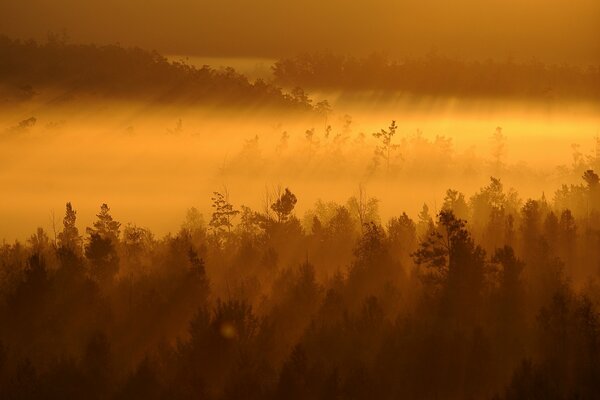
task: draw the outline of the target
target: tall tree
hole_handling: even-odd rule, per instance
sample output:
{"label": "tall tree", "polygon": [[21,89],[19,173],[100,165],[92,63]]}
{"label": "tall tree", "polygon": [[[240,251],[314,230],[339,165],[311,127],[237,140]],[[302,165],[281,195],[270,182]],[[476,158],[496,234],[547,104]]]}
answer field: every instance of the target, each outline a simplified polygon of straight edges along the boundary
{"label": "tall tree", "polygon": [[464,194],[452,189],[448,189],[446,193],[442,207],[444,209],[453,211],[457,218],[464,219],[468,218],[468,206],[466,202]]}
{"label": "tall tree", "polygon": [[290,189],[286,187],[284,191],[271,206],[271,208],[275,213],[277,217],[277,221],[280,223],[285,223],[288,219],[292,212],[297,202],[297,197],[289,190]]}
{"label": "tall tree", "polygon": [[71,250],[76,253],[81,252],[82,239],[76,226],[76,210],[73,209],[71,202],[67,202],[66,205],[65,217],[63,219],[63,229],[58,235],[58,242],[60,247]]}
{"label": "tall tree", "polygon": [[109,206],[104,202],[101,206],[100,212],[97,216],[97,220],[94,224],[94,228],[87,228],[87,234],[96,233],[103,237],[108,238],[112,240],[118,240],[120,233],[120,228],[121,224],[113,219],[111,215]]}
{"label": "tall tree", "polygon": [[481,247],[476,245],[465,227],[465,222],[455,217],[452,211],[442,210],[438,215],[437,225],[421,243],[417,251],[412,255],[416,264],[425,267],[422,277],[425,283],[431,284],[441,290],[442,298],[451,315],[463,315],[468,318],[474,316],[479,306],[483,289],[485,269],[485,252]]}
{"label": "tall tree", "polygon": [[360,184],[358,189],[358,196],[353,196],[348,200],[347,205],[348,210],[352,212],[356,217],[362,233],[364,233],[364,226],[372,222],[379,223],[378,208],[378,199],[368,196],[367,192],[364,186]]}
{"label": "tall tree", "polygon": [[101,280],[112,279],[118,270],[119,257],[117,253],[117,248],[120,231],[120,223],[114,220],[110,213],[110,208],[104,203],[101,207],[100,213],[97,216],[97,220],[92,227],[88,227],[87,232],[89,236],[85,249],[85,254],[92,264],[92,275],[97,279]]}
{"label": "tall tree", "polygon": [[434,225],[433,220],[430,214],[428,204],[424,203],[421,210],[418,215],[418,221],[416,226],[416,230],[418,238],[423,238],[427,236],[433,229]]}
{"label": "tall tree", "polygon": [[235,210],[233,206],[229,201],[229,194],[227,189],[225,188],[223,192],[213,192],[214,196],[210,199],[213,201],[212,208],[214,209],[209,225],[215,234],[216,235],[222,234],[226,230],[229,234],[233,225],[231,220],[241,212],[239,210]]}
{"label": "tall tree", "polygon": [[386,170],[386,174],[390,172],[390,167],[394,157],[394,153],[400,146],[392,143],[394,135],[396,134],[397,128],[396,122],[394,119],[387,130],[382,129],[378,132],[373,133],[373,136],[381,142],[376,146],[375,151],[375,158],[377,162],[380,159],[384,161]]}
{"label": "tall tree", "polygon": [[588,170],[584,172],[583,178],[587,185],[588,197],[588,210],[591,212],[600,211],[600,177],[592,170]]}

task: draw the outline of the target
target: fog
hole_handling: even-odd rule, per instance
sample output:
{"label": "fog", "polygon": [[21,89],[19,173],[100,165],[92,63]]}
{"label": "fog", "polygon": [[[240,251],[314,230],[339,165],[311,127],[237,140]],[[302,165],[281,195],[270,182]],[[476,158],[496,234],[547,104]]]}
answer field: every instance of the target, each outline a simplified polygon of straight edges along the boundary
{"label": "fog", "polygon": [[[593,156],[600,123],[600,116],[595,105],[575,104],[550,105],[500,101],[431,100],[409,101],[403,98],[379,100],[371,94],[360,94],[350,97],[327,93],[314,93],[315,100],[328,97],[335,110],[325,115],[310,116],[259,109],[240,111],[218,111],[213,108],[147,105],[133,102],[84,101],[62,105],[49,104],[41,99],[2,109],[0,117],[0,184],[3,194],[0,200],[0,237],[9,241],[26,238],[40,225],[52,233],[52,213],[58,227],[65,202],[70,201],[78,208],[81,226],[89,226],[102,202],[108,203],[120,221],[142,224],[160,236],[178,230],[188,208],[195,207],[209,217],[212,192],[228,188],[231,203],[262,209],[264,196],[278,187],[289,187],[300,194],[296,209],[300,218],[318,199],[343,203],[363,186],[369,196],[380,199],[379,208],[383,221],[405,211],[414,218],[425,201],[434,210],[438,209],[446,190],[450,187],[471,195],[493,176],[501,178],[506,187],[515,187],[522,197],[538,197],[544,193],[550,199],[561,184],[580,181],[580,171],[574,169],[574,153],[579,152],[581,157]],[[389,171],[374,165],[376,141],[372,134],[388,127],[393,119],[397,124],[397,133],[393,140],[399,147]],[[31,117],[37,118],[33,126],[18,128],[19,122]],[[504,138],[500,144],[493,138],[498,126]],[[500,145],[503,149],[499,156],[493,152]]]}
{"label": "fog", "polygon": [[396,399],[596,400],[600,391],[600,13],[598,0],[455,1],[429,0],[290,0],[194,0],[0,0],[0,399],[199,399],[215,400]]}

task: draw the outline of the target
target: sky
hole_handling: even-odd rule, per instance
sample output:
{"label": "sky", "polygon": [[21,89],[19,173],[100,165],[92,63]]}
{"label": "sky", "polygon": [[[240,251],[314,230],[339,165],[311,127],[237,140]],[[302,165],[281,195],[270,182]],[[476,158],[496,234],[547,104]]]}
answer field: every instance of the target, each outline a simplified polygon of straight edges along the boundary
{"label": "sky", "polygon": [[431,52],[468,59],[505,59],[509,57],[521,60],[537,59],[545,62],[583,64],[600,63],[600,1],[593,0],[352,0],[43,0],[0,0],[0,33],[12,37],[44,40],[49,32],[66,32],[71,42],[117,43],[139,46],[166,54],[225,57],[282,57],[309,51],[329,50],[338,53],[358,55],[382,52],[394,57],[421,56]]}

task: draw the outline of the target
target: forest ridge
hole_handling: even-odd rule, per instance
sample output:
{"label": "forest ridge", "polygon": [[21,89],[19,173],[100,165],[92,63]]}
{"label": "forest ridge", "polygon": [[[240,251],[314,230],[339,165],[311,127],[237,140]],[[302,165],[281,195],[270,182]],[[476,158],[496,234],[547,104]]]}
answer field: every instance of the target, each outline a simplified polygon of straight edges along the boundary
{"label": "forest ridge", "polygon": [[206,66],[199,68],[180,62],[171,62],[156,52],[145,51],[139,48],[125,48],[119,45],[107,45],[101,46],[68,44],[60,35],[50,35],[46,43],[40,44],[33,41],[14,40],[0,35],[0,102],[12,103],[26,101],[48,92],[56,97],[55,101],[63,102],[83,97],[98,100],[139,100],[162,103],[211,105],[225,107],[247,107],[252,104],[299,110],[311,110],[307,96],[299,89],[285,92],[280,88],[260,80],[251,83],[247,77],[230,68],[216,69]]}
{"label": "forest ridge", "polygon": [[381,54],[374,54],[368,57],[354,57],[325,52],[304,54],[279,60],[272,66],[276,83],[283,85],[294,85],[309,89],[341,90],[350,92],[370,90],[385,92],[398,92],[413,95],[462,97],[473,98],[491,98],[533,100],[579,100],[598,101],[600,97],[600,65],[590,65],[585,67],[562,64],[546,64],[537,60],[522,62],[510,59],[501,62],[490,59],[483,61],[466,61],[433,53],[424,57],[395,60]]}
{"label": "forest ridge", "polygon": [[84,95],[110,99],[143,100],[164,103],[208,104],[230,107],[257,105],[303,110],[311,109],[311,100],[304,90],[376,91],[420,96],[533,100],[596,101],[600,100],[600,67],[596,65],[586,67],[546,64],[535,60],[526,63],[509,60],[501,62],[491,60],[469,62],[433,54],[426,57],[396,60],[377,54],[361,58],[338,55],[331,53],[309,53],[278,60],[272,67],[272,79],[252,81],[232,68],[215,69],[206,65],[198,68],[181,61],[170,62],[160,54],[136,48],[125,48],[119,45],[89,45],[71,44],[59,35],[51,34],[45,43],[15,40],[0,35],[0,101],[10,102],[30,100],[47,91],[59,93],[58,100],[66,101]]}

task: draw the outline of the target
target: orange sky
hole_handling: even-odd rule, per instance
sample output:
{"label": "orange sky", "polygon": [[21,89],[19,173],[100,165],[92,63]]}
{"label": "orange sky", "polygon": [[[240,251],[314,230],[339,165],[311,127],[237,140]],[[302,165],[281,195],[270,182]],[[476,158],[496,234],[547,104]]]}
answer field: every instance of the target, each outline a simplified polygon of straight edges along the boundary
{"label": "orange sky", "polygon": [[401,0],[285,0],[25,0],[1,0],[0,5],[0,32],[13,37],[44,39],[48,31],[66,30],[71,40],[79,42],[119,43],[155,49],[164,53],[215,56],[251,56],[274,57],[308,51],[327,49],[344,53],[363,54],[380,50],[396,56],[410,55],[419,56],[433,50],[439,53],[468,58],[504,58],[508,56],[527,60],[532,57],[551,62],[600,63],[600,1],[596,0]]}

